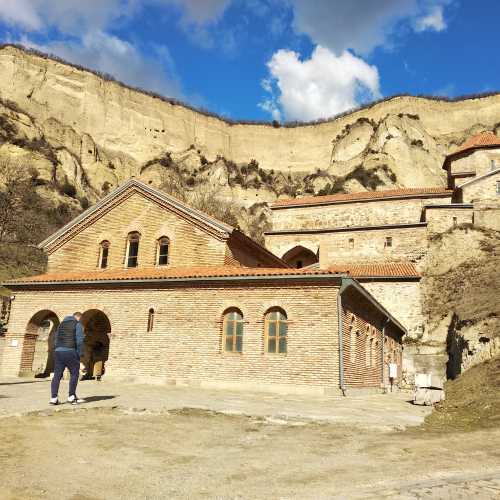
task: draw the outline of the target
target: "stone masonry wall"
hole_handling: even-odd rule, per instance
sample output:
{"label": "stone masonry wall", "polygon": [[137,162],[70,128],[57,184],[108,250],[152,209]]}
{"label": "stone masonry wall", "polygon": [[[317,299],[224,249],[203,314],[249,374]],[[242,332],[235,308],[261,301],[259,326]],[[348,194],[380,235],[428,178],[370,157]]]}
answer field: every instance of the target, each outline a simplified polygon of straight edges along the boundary
{"label": "stone masonry wall", "polygon": [[[306,391],[338,390],[338,325],[336,301],[338,288],[334,284],[319,286],[312,283],[293,285],[277,281],[273,284],[207,285],[178,286],[162,289],[140,289],[40,291],[18,291],[13,305],[2,368],[2,375],[15,375],[19,373],[23,343],[28,322],[38,311],[49,309],[60,318],[74,310],[99,309],[107,315],[111,323],[110,350],[106,376],[132,377],[138,380],[200,384],[218,387],[235,387],[263,390]],[[288,316],[288,354],[267,354],[264,348],[264,314],[270,307],[282,307]],[[222,321],[224,311],[231,307],[239,308],[245,320],[242,353],[225,353],[222,348]],[[156,311],[153,331],[147,332],[148,311],[151,307]],[[11,346],[12,339],[17,339],[18,347]]]}
{"label": "stone masonry wall", "polygon": [[496,167],[494,168],[500,168],[500,148],[489,148],[487,149],[481,149],[474,151],[467,155],[456,159],[451,162],[451,173],[470,172],[475,172],[476,176],[481,176],[492,170],[492,160]]}
{"label": "stone masonry wall", "polygon": [[473,209],[455,208],[451,207],[449,208],[436,208],[426,209],[425,214],[426,220],[428,223],[428,229],[429,233],[441,233],[457,225],[464,224],[469,224],[473,222]]}
{"label": "stone masonry wall", "polygon": [[497,194],[497,182],[500,182],[500,170],[499,172],[467,185],[463,186],[461,189],[463,202],[467,203],[479,201],[494,201],[500,204],[500,194]]}
{"label": "stone masonry wall", "polygon": [[[425,254],[428,246],[426,226],[355,230],[326,233],[302,234],[266,234],[266,247],[277,255],[281,257],[292,248],[298,245],[302,245],[316,253],[319,247],[320,268],[327,268],[333,264],[348,263],[371,262],[390,262],[406,260],[418,260]],[[387,246],[387,238],[392,238],[392,246]]]}
{"label": "stone masonry wall", "polygon": [[334,228],[353,226],[367,226],[421,222],[424,205],[433,204],[450,203],[451,196],[433,197],[418,199],[402,199],[341,203],[329,205],[321,205],[308,207],[276,208],[272,210],[273,230],[295,229]]}
{"label": "stone masonry wall", "polygon": [[[322,234],[320,246],[320,267],[325,268],[332,264],[370,262],[392,262],[406,260],[417,260],[426,254],[428,244],[427,237],[427,230],[425,226],[404,228],[388,228],[373,230],[345,231]],[[392,238],[391,246],[388,246],[387,238]]]}
{"label": "stone masonry wall", "polygon": [[419,280],[407,281],[378,280],[373,279],[358,279],[363,287],[393,315],[407,329],[409,338],[417,338],[421,336],[424,330],[425,324],[425,319],[423,315],[422,308],[421,288]]}

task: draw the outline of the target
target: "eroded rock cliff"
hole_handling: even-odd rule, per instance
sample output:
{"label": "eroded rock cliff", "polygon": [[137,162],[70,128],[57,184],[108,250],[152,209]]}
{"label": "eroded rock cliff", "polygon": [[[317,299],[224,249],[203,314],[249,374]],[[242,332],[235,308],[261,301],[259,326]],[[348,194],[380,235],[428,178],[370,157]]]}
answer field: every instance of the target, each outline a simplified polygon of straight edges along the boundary
{"label": "eroded rock cliff", "polygon": [[323,123],[288,126],[234,123],[131,88],[83,69],[12,46],[3,46],[0,51],[0,154],[27,163],[39,172],[40,186],[45,184],[47,193],[92,202],[131,176],[137,176],[155,184],[174,174],[188,190],[207,183],[216,186],[221,196],[247,208],[283,196],[377,189],[394,186],[442,186],[446,181],[441,167],[444,156],[474,132],[499,129],[500,95],[451,102],[406,96],[393,98]]}

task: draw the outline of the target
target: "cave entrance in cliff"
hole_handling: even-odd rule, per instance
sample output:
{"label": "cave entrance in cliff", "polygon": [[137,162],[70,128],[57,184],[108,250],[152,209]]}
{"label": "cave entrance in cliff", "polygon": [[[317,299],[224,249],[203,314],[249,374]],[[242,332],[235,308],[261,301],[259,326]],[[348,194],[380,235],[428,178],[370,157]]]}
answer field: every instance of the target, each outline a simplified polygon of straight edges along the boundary
{"label": "cave entrance in cliff", "polygon": [[82,362],[85,366],[86,374],[83,378],[95,378],[100,379],[105,370],[105,365],[109,358],[111,324],[106,314],[98,309],[92,309],[83,313],[81,320],[85,333],[84,351]]}
{"label": "cave entrance in cliff", "polygon": [[289,250],[283,255],[282,259],[289,265],[294,268],[301,268],[310,266],[319,262],[318,255],[309,249],[302,246],[298,245]]}
{"label": "cave entrance in cliff", "polygon": [[29,320],[24,337],[20,368],[20,375],[33,375],[36,377],[47,377],[54,371],[54,338],[59,322],[57,315],[53,311],[47,310],[42,310],[38,312]]}

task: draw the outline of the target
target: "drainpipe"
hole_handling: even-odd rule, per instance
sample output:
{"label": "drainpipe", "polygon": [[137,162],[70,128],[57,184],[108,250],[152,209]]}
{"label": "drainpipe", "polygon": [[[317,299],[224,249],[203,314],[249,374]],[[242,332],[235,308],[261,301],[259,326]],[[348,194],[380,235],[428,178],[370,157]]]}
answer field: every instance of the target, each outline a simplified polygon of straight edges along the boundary
{"label": "drainpipe", "polygon": [[344,364],[343,355],[344,351],[343,344],[343,322],[342,303],[342,299],[341,290],[339,289],[337,300],[338,327],[339,331],[339,384],[343,395],[346,396],[346,389],[344,381]]}
{"label": "drainpipe", "polygon": [[381,362],[382,369],[381,378],[382,385],[383,387],[385,382],[384,377],[384,370],[385,350],[385,332],[386,326],[390,323],[390,319],[386,317],[386,319],[382,326],[382,351],[381,349],[382,363]]}

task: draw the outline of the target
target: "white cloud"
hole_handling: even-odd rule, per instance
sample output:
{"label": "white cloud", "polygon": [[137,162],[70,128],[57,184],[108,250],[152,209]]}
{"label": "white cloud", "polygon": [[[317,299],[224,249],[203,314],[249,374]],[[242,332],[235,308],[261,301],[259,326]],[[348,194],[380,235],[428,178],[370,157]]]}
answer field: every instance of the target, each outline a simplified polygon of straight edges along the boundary
{"label": "white cloud", "polygon": [[414,25],[415,31],[420,32],[427,30],[433,30],[438,32],[443,31],[447,26],[443,14],[443,6],[438,5],[432,7],[429,12],[416,20]]}
{"label": "white cloud", "polygon": [[110,21],[129,13],[130,5],[119,0],[7,0],[0,0],[0,19],[9,24],[17,25],[28,31],[41,31],[53,26],[64,33],[77,34],[89,30],[101,31]]}
{"label": "white cloud", "polygon": [[328,117],[352,108],[366,100],[380,97],[378,70],[346,50],[338,57],[325,47],[317,46],[308,60],[301,60],[298,53],[288,50],[278,50],[267,64],[271,76],[263,81],[263,87],[269,94],[269,87],[272,82],[276,90],[260,104],[261,108],[271,113],[275,119],[282,115],[288,120],[311,120]]}
{"label": "white cloud", "polygon": [[[17,40],[10,36],[12,42],[18,42],[58,56],[73,63],[112,75],[117,79],[129,84],[178,98],[182,97],[181,87],[175,72],[174,65],[167,47],[147,44],[148,52],[142,51],[137,45],[113,35],[106,31],[108,27],[132,16],[147,4],[163,0],[15,0],[0,0],[0,19],[10,26],[16,26],[22,30]],[[46,43],[34,43],[32,33],[46,33],[53,28],[59,33]]]}
{"label": "white cloud", "polygon": [[153,57],[149,58],[143,56],[134,45],[117,37],[99,31],[86,33],[79,41],[54,41],[43,45],[34,43],[27,37],[22,38],[20,43],[58,56],[73,63],[105,73],[109,73],[119,80],[131,85],[158,92],[173,97],[181,97],[181,89],[175,74],[171,57],[167,48],[163,46],[153,46]]}
{"label": "white cloud", "polygon": [[9,25],[21,26],[23,28],[31,30],[37,30],[42,27],[43,23],[35,7],[33,0],[19,0],[15,1],[9,0],[0,0],[0,20]]}
{"label": "white cloud", "polygon": [[294,18],[293,25],[296,32],[308,35],[314,43],[324,46],[337,53],[350,49],[360,54],[368,54],[376,47],[390,44],[392,37],[400,24],[405,22],[418,31],[426,29],[433,29],[440,31],[446,28],[443,12],[443,5],[448,4],[453,0],[316,0],[289,0],[294,9]]}

